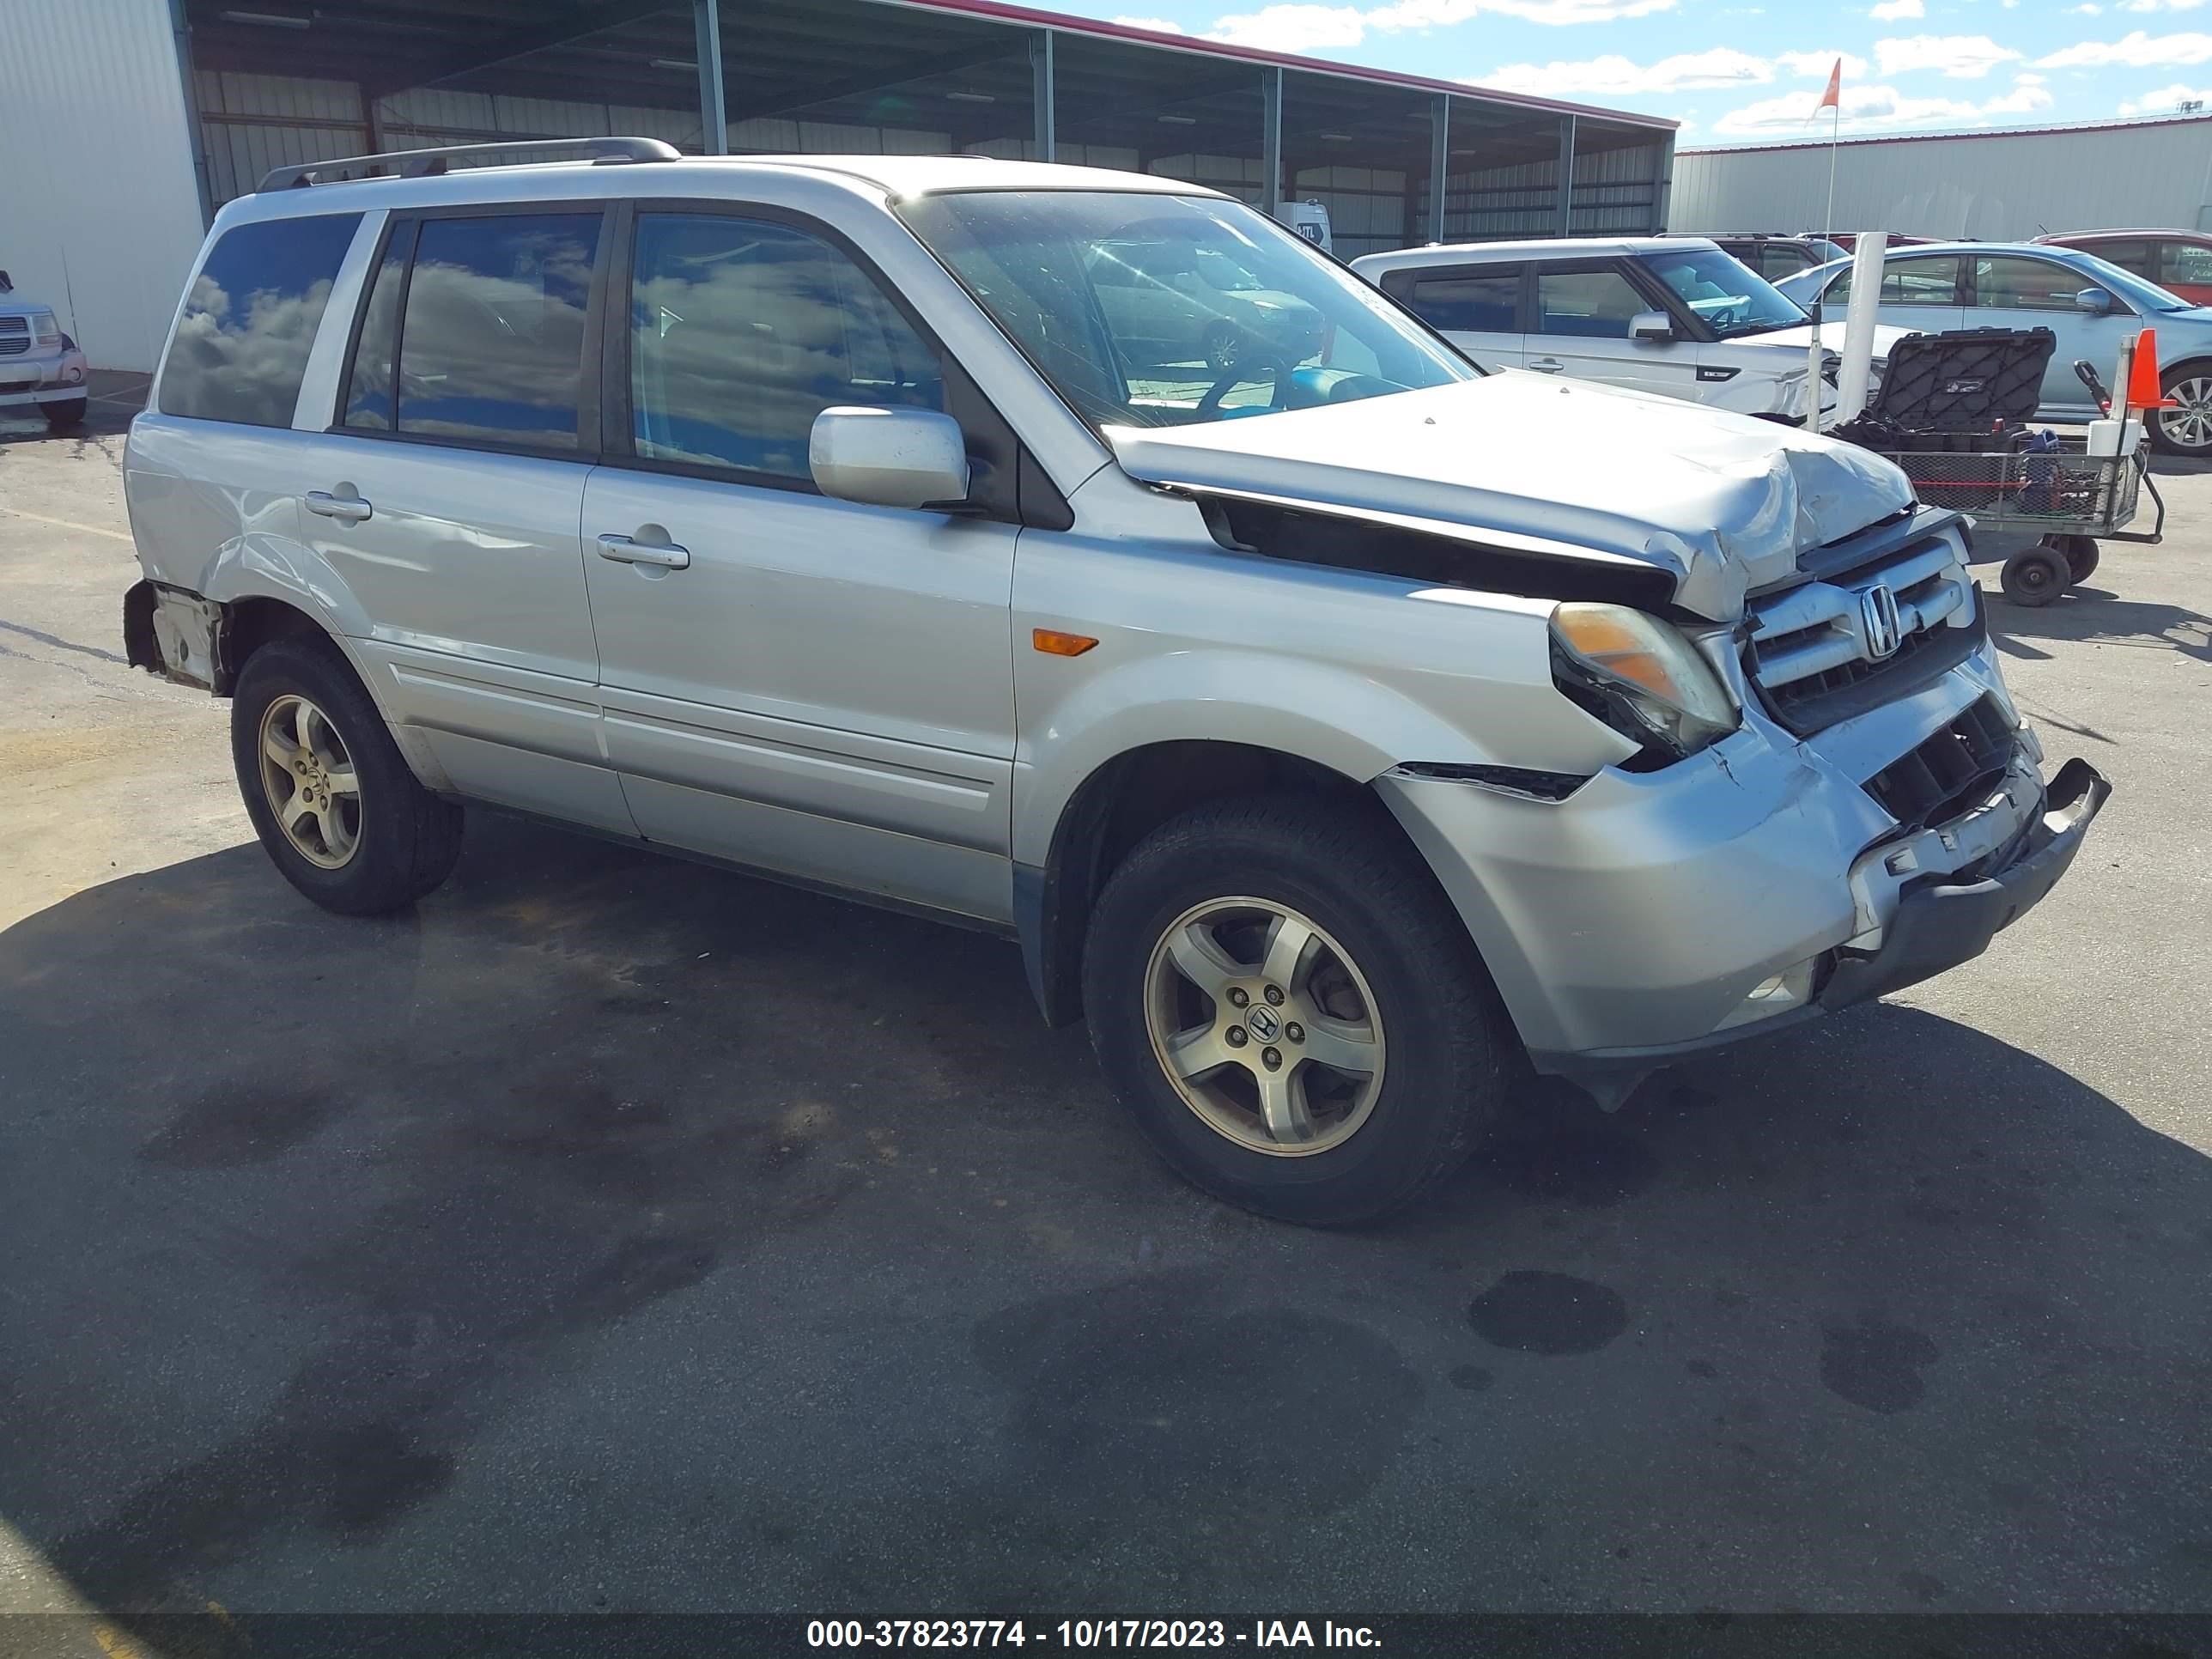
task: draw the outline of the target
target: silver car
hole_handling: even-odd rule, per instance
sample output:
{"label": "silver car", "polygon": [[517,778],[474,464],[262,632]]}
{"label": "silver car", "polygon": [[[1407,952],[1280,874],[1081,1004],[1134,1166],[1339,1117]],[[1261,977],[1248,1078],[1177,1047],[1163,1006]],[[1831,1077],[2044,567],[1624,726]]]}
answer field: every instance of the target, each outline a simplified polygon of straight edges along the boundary
{"label": "silver car", "polygon": [[[321,183],[355,161],[283,170],[217,216],[126,454],[126,490],[144,577],[124,604],[130,659],[232,700],[232,752],[248,813],[280,873],[331,911],[388,912],[430,894],[456,863],[466,811],[493,806],[957,921],[1016,940],[1047,1018],[1085,1018],[1113,1089],[1174,1168],[1232,1203],[1306,1223],[1352,1223],[1404,1206],[1459,1164],[1533,1060],[1614,1104],[1652,1067],[1906,985],[1972,956],[2060,878],[2106,791],[2079,760],[2049,783],[2000,676],[1956,514],[1916,505],[1903,475],[1865,452],[1749,418],[1525,374],[1485,375],[1376,290],[1237,201],[1162,178],[955,157],[684,159],[648,140],[586,144],[597,161]],[[1218,253],[1323,321],[1309,349],[1194,376],[1147,367],[1097,292],[1097,255],[1158,247]]]}
{"label": "silver car", "polygon": [[[2109,380],[2122,349],[2148,327],[2155,331],[2161,386],[2169,405],[2151,417],[2150,435],[2160,449],[2193,458],[2212,455],[2212,307],[2200,307],[2085,251],[2044,244],[1931,243],[1896,248],[1885,254],[1878,314],[1881,323],[1920,333],[1971,328],[2051,329],[2057,337],[2043,382],[2038,419],[2075,423],[2097,417],[2096,403],[2072,365],[2085,360]],[[1817,296],[1837,315],[1849,301],[1851,264],[1842,260],[1782,281],[1777,288],[1802,305]]]}

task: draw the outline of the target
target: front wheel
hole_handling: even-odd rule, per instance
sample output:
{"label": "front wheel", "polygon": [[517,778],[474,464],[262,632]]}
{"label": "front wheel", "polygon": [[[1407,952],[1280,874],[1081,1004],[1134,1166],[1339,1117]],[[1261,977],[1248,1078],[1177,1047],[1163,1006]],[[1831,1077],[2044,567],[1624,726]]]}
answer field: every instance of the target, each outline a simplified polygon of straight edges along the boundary
{"label": "front wheel", "polygon": [[376,915],[403,908],[442,883],[459,856],[463,809],[425,791],[400,754],[373,700],[333,646],[305,637],[276,640],[257,651],[240,671],[234,690],[231,722],[234,766],[244,803],[264,848],[286,879],[313,902],[341,915]]}
{"label": "front wheel", "polygon": [[2013,555],[2002,566],[2000,578],[2002,589],[2008,600],[2026,607],[2042,607],[2055,602],[2074,579],[2064,555],[2050,546],[2039,544]]}
{"label": "front wheel", "polygon": [[88,398],[81,396],[75,398],[47,403],[42,405],[42,411],[50,431],[58,433],[79,428],[85,422],[88,408]]}
{"label": "front wheel", "polygon": [[2182,365],[2168,372],[2160,384],[2166,401],[2172,405],[2153,412],[2151,435],[2154,446],[2166,453],[2190,459],[2212,458],[2212,363],[2199,362]]}
{"label": "front wheel", "polygon": [[1193,1184],[1233,1204],[1277,1218],[1318,1225],[1373,1221],[1411,1203],[1458,1167],[1504,1099],[1514,1035],[1469,940],[1433,878],[1379,811],[1284,796],[1206,805],[1168,823],[1138,847],[1113,875],[1093,916],[1085,947],[1085,996],[1094,1044],[1116,1095],[1164,1159]]}

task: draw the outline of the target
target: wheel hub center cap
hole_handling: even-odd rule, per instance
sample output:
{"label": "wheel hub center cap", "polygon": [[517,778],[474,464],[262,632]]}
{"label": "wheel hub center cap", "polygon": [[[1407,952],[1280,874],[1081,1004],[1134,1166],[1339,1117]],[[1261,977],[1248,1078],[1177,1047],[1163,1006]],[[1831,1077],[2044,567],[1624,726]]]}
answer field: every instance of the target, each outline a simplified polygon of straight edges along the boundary
{"label": "wheel hub center cap", "polygon": [[1263,1043],[1272,1043],[1280,1036],[1283,1027],[1282,1019],[1273,1007],[1264,1003],[1252,1005],[1247,1012],[1245,1023],[1252,1036]]}

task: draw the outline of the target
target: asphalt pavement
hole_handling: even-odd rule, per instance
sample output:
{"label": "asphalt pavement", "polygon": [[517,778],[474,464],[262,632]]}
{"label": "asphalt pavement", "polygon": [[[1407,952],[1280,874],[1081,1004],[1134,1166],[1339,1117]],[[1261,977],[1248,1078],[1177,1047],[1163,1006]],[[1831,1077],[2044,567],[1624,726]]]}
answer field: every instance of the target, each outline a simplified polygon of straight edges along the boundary
{"label": "asphalt pavement", "polygon": [[2212,475],[2166,467],[2166,544],[2109,548],[2090,586],[2042,611],[1991,603],[2012,682],[2052,758],[2086,754],[2116,790],[2068,880],[1982,959],[1898,997],[1655,1079],[1611,1117],[1570,1100],[1533,1101],[1435,1204],[1379,1231],[1304,1232],[1219,1207],[1168,1176],[1109,1102],[1081,1033],[1042,1029],[1006,945],[477,812],[456,878],[408,916],[367,923],[321,914],[276,878],[235,802],[221,705],[124,666],[118,610],[134,569],[118,476],[127,385],[78,439],[0,419],[0,1607],[15,1611],[769,1611],[1026,1614],[1508,1610],[2212,1610]]}

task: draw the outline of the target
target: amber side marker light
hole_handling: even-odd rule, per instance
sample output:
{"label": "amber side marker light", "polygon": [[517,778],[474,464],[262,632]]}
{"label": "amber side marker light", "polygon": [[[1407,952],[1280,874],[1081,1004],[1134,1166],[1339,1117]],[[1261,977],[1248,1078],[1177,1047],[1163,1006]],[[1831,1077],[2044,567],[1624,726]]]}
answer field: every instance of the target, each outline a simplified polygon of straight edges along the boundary
{"label": "amber side marker light", "polygon": [[1036,628],[1032,635],[1034,647],[1038,652],[1066,657],[1079,656],[1099,644],[1097,638],[1067,632]]}

